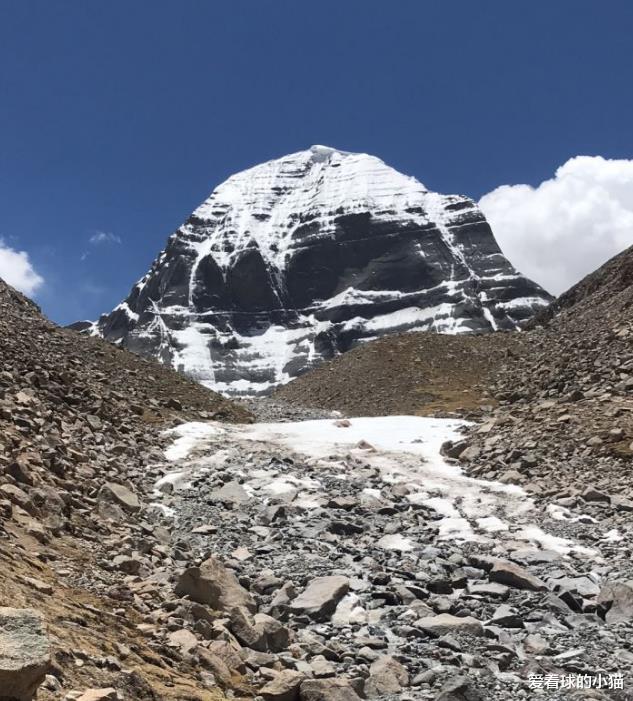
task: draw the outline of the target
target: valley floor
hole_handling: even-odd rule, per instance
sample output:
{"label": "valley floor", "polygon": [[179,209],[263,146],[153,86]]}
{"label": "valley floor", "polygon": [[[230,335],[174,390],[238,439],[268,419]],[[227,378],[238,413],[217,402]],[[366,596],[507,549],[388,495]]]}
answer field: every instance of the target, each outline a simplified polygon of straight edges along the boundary
{"label": "valley floor", "polygon": [[[255,598],[257,609],[280,624],[282,643],[265,642],[254,620],[238,620],[228,611],[216,622],[212,637],[230,641],[243,660],[242,671],[266,701],[296,697],[274,694],[280,669],[299,690],[301,677],[326,680],[351,679],[349,696],[304,696],[311,699],[355,699],[354,688],[368,698],[461,700],[527,698],[631,698],[633,589],[612,583],[633,578],[633,566],[627,556],[631,520],[599,500],[575,503],[532,498],[519,486],[468,477],[458,462],[440,455],[445,441],[458,442],[467,424],[461,420],[398,416],[344,419],[340,414],[302,410],[269,399],[249,402],[260,423],[252,424],[187,423],[173,429],[152,497],[157,521],[171,530],[176,541],[200,561],[209,553],[218,554]],[[305,591],[322,600],[313,609]]]}

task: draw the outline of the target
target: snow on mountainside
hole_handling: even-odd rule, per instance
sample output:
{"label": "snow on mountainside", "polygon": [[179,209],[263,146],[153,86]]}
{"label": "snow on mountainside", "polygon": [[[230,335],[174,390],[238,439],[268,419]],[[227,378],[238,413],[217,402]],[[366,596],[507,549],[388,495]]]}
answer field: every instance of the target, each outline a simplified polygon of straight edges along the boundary
{"label": "snow on mountainside", "polygon": [[551,297],[536,284],[521,276],[503,256],[481,211],[469,198],[429,192],[418,180],[401,174],[372,155],[341,152],[324,146],[317,146],[243,171],[222,183],[173,235],[148,272],[115,309],[89,328],[95,333],[145,355],[154,356],[215,389],[234,394],[255,394],[286,382],[316,364],[363,341],[396,331],[425,330],[448,333],[469,333],[514,328],[549,302]]}

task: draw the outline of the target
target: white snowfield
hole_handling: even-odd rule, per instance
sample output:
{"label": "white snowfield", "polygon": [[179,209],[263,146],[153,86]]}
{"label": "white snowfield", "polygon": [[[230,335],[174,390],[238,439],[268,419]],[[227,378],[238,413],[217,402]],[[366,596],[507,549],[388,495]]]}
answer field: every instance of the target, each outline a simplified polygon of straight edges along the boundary
{"label": "white snowfield", "polygon": [[[407,416],[315,420],[299,422],[234,425],[216,423],[185,423],[167,432],[175,440],[166,452],[166,457],[175,467],[157,482],[156,498],[164,496],[157,487],[170,481],[176,489],[187,488],[193,475],[220,468],[233,449],[246,456],[252,449],[265,447],[279,455],[290,454],[302,456],[313,469],[308,478],[296,464],[242,472],[243,488],[253,497],[265,503],[274,495],[294,493],[293,503],[304,510],[319,509],[336,494],[328,493],[319,478],[319,471],[345,482],[354,471],[368,467],[378,469],[382,485],[403,485],[410,503],[430,508],[436,515],[440,539],[482,542],[494,542],[503,537],[521,548],[521,543],[567,555],[572,552],[597,558],[597,553],[570,540],[546,533],[535,522],[542,519],[528,495],[520,487],[466,477],[458,465],[448,463],[440,454],[440,447],[446,440],[459,440],[464,421]],[[379,540],[382,548],[404,552],[421,547],[411,535],[388,534]],[[375,486],[365,488],[357,497],[380,500],[383,490]],[[550,513],[557,520],[565,519],[565,513]],[[614,534],[605,534],[606,540],[612,539]]]}

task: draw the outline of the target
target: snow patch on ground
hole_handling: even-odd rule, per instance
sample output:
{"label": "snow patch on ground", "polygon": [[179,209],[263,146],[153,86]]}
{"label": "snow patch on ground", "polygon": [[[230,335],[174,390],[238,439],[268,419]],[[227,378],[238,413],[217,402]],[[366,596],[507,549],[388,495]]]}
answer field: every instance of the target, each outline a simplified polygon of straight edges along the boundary
{"label": "snow patch on ground", "polygon": [[[391,416],[235,425],[194,422],[183,424],[165,433],[175,441],[164,451],[168,462],[180,462],[177,470],[161,477],[156,484],[156,496],[161,493],[160,487],[170,483],[174,488],[186,488],[194,473],[208,471],[221,467],[231,446],[237,446],[242,454],[259,447],[282,454],[286,451],[301,456],[310,470],[310,478],[291,464],[273,464],[270,469],[242,472],[243,487],[251,497],[266,503],[279,498],[307,510],[322,508],[336,493],[327,493],[318,473],[346,481],[353,470],[374,468],[385,485],[400,485],[409,502],[433,513],[432,519],[438,530],[438,539],[490,543],[499,538],[527,541],[538,547],[567,555],[573,553],[595,556],[595,552],[568,539],[548,534],[535,524],[534,503],[520,487],[467,477],[457,463],[446,461],[439,451],[446,440],[459,440],[466,421],[409,416]],[[420,547],[411,534],[387,533],[378,541],[379,547],[406,553]],[[577,520],[564,507],[550,506],[547,513],[554,520]],[[360,500],[381,501],[381,489],[365,488],[357,495]],[[608,539],[617,540],[617,534],[611,534]]]}
{"label": "snow patch on ground", "polygon": [[166,431],[164,435],[177,437],[172,444],[165,452],[165,456],[168,461],[175,461],[184,459],[207,438],[217,435],[220,430],[220,424],[197,422],[187,422]]}

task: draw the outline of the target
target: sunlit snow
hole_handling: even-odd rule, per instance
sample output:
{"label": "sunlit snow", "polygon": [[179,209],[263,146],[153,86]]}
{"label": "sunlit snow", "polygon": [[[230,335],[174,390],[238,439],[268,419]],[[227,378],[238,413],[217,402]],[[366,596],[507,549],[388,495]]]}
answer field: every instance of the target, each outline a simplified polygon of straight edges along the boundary
{"label": "sunlit snow", "polygon": [[[389,416],[274,423],[262,423],[238,425],[196,422],[183,424],[166,433],[175,440],[166,450],[166,458],[177,468],[157,480],[155,495],[161,494],[159,488],[167,483],[183,489],[196,473],[207,472],[222,466],[227,455],[244,455],[260,449],[278,455],[302,456],[303,462],[310,465],[310,476],[290,464],[239,471],[244,488],[251,497],[265,503],[272,497],[281,498],[305,510],[321,509],[334,494],[323,485],[326,478],[346,481],[359,466],[376,468],[387,493],[390,485],[403,485],[408,500],[419,508],[428,508],[441,539],[487,543],[503,537],[516,545],[517,541],[525,541],[538,548],[569,554],[596,555],[593,551],[570,540],[548,533],[534,523],[538,518],[533,502],[520,487],[467,477],[455,461],[446,461],[439,452],[446,440],[459,440],[465,421],[408,416]],[[387,550],[410,552],[421,546],[411,533],[385,533],[375,544]],[[382,489],[372,486],[358,491],[359,500],[382,500]],[[561,512],[550,507],[548,515],[555,520],[561,518]],[[618,534],[604,536],[615,541]]]}

